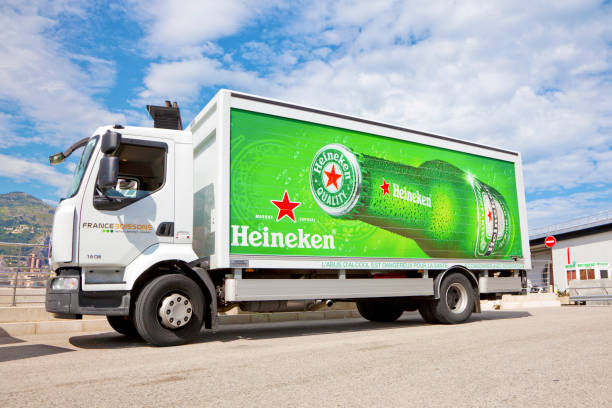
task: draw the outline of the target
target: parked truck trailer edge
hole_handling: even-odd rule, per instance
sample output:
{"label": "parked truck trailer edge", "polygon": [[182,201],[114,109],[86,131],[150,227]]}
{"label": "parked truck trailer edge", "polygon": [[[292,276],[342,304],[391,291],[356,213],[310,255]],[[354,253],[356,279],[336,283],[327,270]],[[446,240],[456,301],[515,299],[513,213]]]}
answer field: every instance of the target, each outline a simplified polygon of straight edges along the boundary
{"label": "parked truck trailer edge", "polygon": [[46,310],[64,315],[105,314],[114,329],[160,346],[180,344],[196,339],[202,327],[215,330],[218,312],[238,305],[246,311],[267,312],[314,309],[336,300],[355,301],[362,316],[371,321],[395,321],[405,310],[418,310],[427,322],[449,324],[464,322],[479,308],[479,300],[507,293],[522,293],[526,285],[525,270],[531,269],[520,153],[233,91],[221,90],[183,131],[177,106],[148,107],[156,127],[103,126],[62,153],[50,157],[52,164],[60,163],[76,149],[84,148],[69,195],[58,204],[53,223],[51,264],[56,275],[48,282]]}

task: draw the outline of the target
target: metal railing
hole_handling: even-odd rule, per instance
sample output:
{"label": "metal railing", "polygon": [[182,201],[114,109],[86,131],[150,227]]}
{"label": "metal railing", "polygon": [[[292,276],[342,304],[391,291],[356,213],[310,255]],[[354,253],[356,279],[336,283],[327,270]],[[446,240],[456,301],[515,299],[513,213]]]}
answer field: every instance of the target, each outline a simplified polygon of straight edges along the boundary
{"label": "metal railing", "polygon": [[530,229],[529,234],[530,237],[535,237],[546,234],[557,232],[563,230],[569,229],[574,227],[585,226],[596,223],[606,221],[612,221],[612,210],[608,210],[588,216],[578,218],[564,222]]}
{"label": "metal railing", "polygon": [[[45,287],[51,272],[47,261],[49,250],[48,245],[44,244],[14,243],[0,242],[1,253],[0,254],[0,306],[14,306],[23,305],[44,304]],[[9,249],[17,249],[12,251]]]}
{"label": "metal railing", "polygon": [[570,301],[583,302],[612,302],[612,279],[600,279],[583,281],[574,279],[570,281],[569,287]]}

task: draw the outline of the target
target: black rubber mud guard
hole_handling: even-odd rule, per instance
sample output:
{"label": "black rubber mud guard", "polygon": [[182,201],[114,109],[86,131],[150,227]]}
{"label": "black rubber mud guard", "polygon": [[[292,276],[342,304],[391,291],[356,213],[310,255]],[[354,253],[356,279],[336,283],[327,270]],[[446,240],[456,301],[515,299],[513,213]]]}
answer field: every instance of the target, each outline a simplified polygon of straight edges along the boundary
{"label": "black rubber mud guard", "polygon": [[205,328],[212,329],[214,333],[218,328],[217,305],[217,300],[215,288],[214,284],[207,270],[203,268],[199,267],[191,266],[191,268],[198,276],[204,284],[208,290],[207,295],[205,292],[205,295],[209,313],[205,317]]}

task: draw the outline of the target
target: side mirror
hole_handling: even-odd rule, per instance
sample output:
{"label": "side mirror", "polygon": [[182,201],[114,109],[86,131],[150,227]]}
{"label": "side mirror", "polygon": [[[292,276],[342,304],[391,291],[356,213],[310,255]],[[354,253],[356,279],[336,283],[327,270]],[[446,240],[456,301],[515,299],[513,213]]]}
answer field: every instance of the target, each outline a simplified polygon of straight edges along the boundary
{"label": "side mirror", "polygon": [[106,155],[101,158],[99,169],[97,181],[97,185],[104,194],[106,191],[116,186],[118,178],[119,162],[119,158],[115,156],[106,156]]}
{"label": "side mirror", "polygon": [[101,151],[106,155],[110,155],[114,154],[119,147],[121,143],[121,134],[113,131],[107,130],[101,139]]}

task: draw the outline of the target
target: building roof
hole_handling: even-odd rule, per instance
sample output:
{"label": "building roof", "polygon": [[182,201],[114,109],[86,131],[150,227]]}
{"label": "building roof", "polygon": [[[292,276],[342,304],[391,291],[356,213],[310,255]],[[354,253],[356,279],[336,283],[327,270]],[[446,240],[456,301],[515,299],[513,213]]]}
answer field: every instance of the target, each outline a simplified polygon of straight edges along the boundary
{"label": "building roof", "polygon": [[612,231],[612,210],[608,210],[597,214],[572,220],[562,223],[550,225],[543,227],[535,228],[529,231],[530,246],[544,244],[544,239],[548,236],[553,235],[557,239],[566,239],[589,235],[596,233]]}

